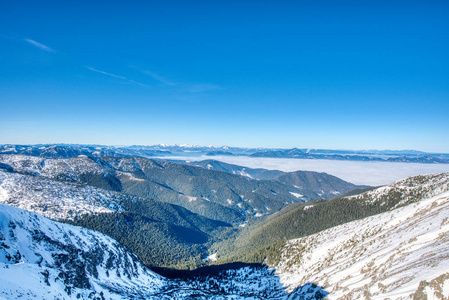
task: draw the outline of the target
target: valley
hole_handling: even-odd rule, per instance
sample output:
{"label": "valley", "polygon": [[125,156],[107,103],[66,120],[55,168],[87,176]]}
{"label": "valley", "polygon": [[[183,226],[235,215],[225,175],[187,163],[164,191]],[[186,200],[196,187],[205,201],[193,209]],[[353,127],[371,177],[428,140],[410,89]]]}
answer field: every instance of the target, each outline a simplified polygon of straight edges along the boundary
{"label": "valley", "polygon": [[[41,299],[49,297],[115,299],[131,298],[154,299],[302,299],[335,299],[382,296],[405,299],[414,295],[445,295],[446,274],[443,267],[448,261],[449,251],[446,247],[449,180],[449,173],[412,176],[382,187],[355,185],[329,174],[310,171],[284,171],[244,167],[215,160],[184,162],[179,163],[136,156],[95,157],[84,154],[72,157],[45,157],[20,154],[0,154],[1,263],[0,296],[8,299],[28,295]],[[18,274],[34,274],[29,289],[21,288]],[[429,263],[417,263],[416,258],[426,256],[432,257]],[[37,288],[42,283],[50,287],[45,296]],[[76,254],[78,258],[70,262],[66,256]],[[398,249],[393,241],[401,241]]]}

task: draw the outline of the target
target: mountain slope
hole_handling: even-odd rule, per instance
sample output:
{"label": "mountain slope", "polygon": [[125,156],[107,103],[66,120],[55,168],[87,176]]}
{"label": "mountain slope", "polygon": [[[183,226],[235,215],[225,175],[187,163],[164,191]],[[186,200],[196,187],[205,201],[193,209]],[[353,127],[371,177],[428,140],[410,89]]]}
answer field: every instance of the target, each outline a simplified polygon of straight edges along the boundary
{"label": "mountain slope", "polygon": [[0,202],[31,211],[53,219],[71,223],[102,232],[112,237],[133,251],[147,266],[172,266],[177,264],[181,265],[193,260],[199,261],[208,255],[208,248],[215,240],[217,235],[233,232],[229,224],[208,219],[193,213],[181,207],[153,200],[100,189],[68,182],[56,181],[43,177],[6,172],[0,170]]}
{"label": "mountain slope", "polygon": [[101,188],[154,199],[182,206],[194,212],[213,219],[237,224],[249,219],[266,215],[279,210],[291,203],[308,201],[313,199],[319,191],[311,193],[307,190],[277,181],[269,180],[254,180],[220,171],[208,170],[204,168],[142,158],[100,158],[79,157],[67,159],[49,159],[19,155],[0,155],[0,162],[18,172],[90,185]]}
{"label": "mountain slope", "polygon": [[213,160],[202,160],[204,161],[189,162],[190,165],[199,166],[211,170],[216,170],[238,175],[254,179],[276,181],[299,189],[300,193],[291,192],[291,194],[300,199],[306,201],[310,201],[316,199],[331,199],[355,190],[365,188],[368,186],[358,186],[326,173],[320,172],[306,171],[284,172],[276,170],[260,169],[254,169]]}
{"label": "mountain slope", "polygon": [[306,192],[309,199],[317,199],[322,198],[327,199],[331,199],[357,189],[366,188],[366,186],[358,186],[326,173],[322,173],[309,171],[296,171],[282,174],[272,179],[280,182],[297,187]]}
{"label": "mountain slope", "polygon": [[164,300],[177,299],[182,300],[195,299],[204,300],[213,299],[217,300],[230,299],[236,300],[251,299],[272,299],[285,300],[314,295],[306,299],[322,299],[327,293],[317,286],[309,284],[299,287],[291,293],[287,293],[272,269],[259,265],[237,265],[231,268],[186,280],[168,280],[154,273],[141,264],[136,257],[112,239],[94,231],[52,221],[36,214],[9,206],[0,204],[0,299],[133,299]]}
{"label": "mountain slope", "polygon": [[282,282],[292,289],[307,282],[313,282],[324,287],[330,293],[326,299],[357,299],[361,298],[392,299],[447,299],[449,295],[449,273],[447,268],[449,262],[449,193],[438,188],[432,192],[438,195],[411,204],[405,200],[406,206],[374,216],[341,225],[304,238],[288,241],[282,248],[279,263],[274,265]]}
{"label": "mountain slope", "polygon": [[104,297],[113,299],[134,298],[143,298],[158,292],[165,283],[163,278],[147,269],[131,254],[122,246],[110,238],[93,231],[51,221],[36,214],[0,204],[0,297],[9,298],[17,298],[21,297],[47,299],[54,298],[75,299],[79,297],[86,299],[90,297]]}
{"label": "mountain slope", "polygon": [[235,241],[235,249],[230,252],[237,256],[231,259],[242,259],[249,262],[260,262],[266,255],[267,247],[274,243],[310,235],[326,229],[352,221],[392,210],[402,206],[417,202],[424,198],[429,198],[449,190],[449,173],[414,176],[396,182],[388,186],[379,188],[354,196],[337,198],[322,202],[318,201],[302,204],[298,203],[284,209],[266,219],[263,223],[246,227]]}
{"label": "mountain slope", "polygon": [[211,170],[221,171],[254,179],[269,180],[275,178],[275,177],[285,173],[281,171],[277,170],[272,170],[257,168],[257,169],[240,166],[238,165],[230,164],[215,160],[204,160],[200,161],[194,161],[187,164],[202,167]]}

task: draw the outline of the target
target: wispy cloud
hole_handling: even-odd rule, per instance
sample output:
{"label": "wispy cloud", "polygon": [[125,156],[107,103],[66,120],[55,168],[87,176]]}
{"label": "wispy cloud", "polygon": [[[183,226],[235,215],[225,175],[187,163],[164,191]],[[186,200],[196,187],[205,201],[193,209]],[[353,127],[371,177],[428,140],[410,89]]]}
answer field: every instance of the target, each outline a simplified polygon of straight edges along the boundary
{"label": "wispy cloud", "polygon": [[206,83],[187,83],[177,82],[170,80],[166,79],[165,77],[158,74],[154,72],[148,70],[135,67],[131,67],[142,73],[156,81],[168,86],[173,87],[180,91],[185,92],[192,94],[200,94],[206,92],[218,90],[223,89],[219,85]]}
{"label": "wispy cloud", "polygon": [[94,72],[95,72],[108,76],[120,79],[131,83],[146,87],[151,87],[147,85],[137,81],[129,79],[123,76],[117,75],[100,70],[87,66],[84,67]]}
{"label": "wispy cloud", "polygon": [[147,87],[151,87],[148,85],[134,80],[128,79],[127,79],[129,82],[142,86]]}
{"label": "wispy cloud", "polygon": [[167,80],[163,77],[153,72],[146,70],[140,70],[142,73],[150,77],[155,80],[160,82],[166,85],[173,86],[178,85],[177,83],[170,81]]}
{"label": "wispy cloud", "polygon": [[221,88],[220,86],[213,84],[188,84],[187,86],[186,84],[186,89],[191,93],[201,93],[211,91],[220,90]]}
{"label": "wispy cloud", "polygon": [[86,66],[86,68],[92,71],[102,74],[113,77],[125,80],[127,80],[127,78],[122,76],[117,75],[103,71],[97,69],[91,68],[93,67]]}
{"label": "wispy cloud", "polygon": [[43,44],[31,39],[24,39],[24,41],[42,50],[47,52],[52,53],[56,52],[55,50]]}

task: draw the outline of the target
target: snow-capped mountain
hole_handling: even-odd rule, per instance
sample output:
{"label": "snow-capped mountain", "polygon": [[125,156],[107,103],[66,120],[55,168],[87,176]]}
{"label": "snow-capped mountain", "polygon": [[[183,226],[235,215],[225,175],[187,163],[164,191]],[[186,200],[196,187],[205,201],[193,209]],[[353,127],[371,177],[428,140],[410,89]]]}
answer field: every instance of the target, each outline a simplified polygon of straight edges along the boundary
{"label": "snow-capped mountain", "polygon": [[166,284],[164,278],[152,272],[140,263],[137,258],[112,239],[102,234],[82,228],[54,222],[39,215],[5,205],[0,204],[0,298],[11,299],[19,298],[56,299],[69,299],[86,298],[105,299],[144,298],[155,294]]}
{"label": "snow-capped mountain", "polygon": [[143,156],[141,157],[161,156],[171,154],[168,150],[158,150],[153,147],[143,146],[118,147],[114,146],[92,145],[62,144],[48,144],[46,145],[0,145],[0,154],[19,154],[26,155],[49,158],[72,158],[80,155],[84,155],[92,157],[101,157],[110,156],[114,157]]}
{"label": "snow-capped mountain", "polygon": [[7,172],[0,170],[0,203],[11,205],[25,210],[32,211],[49,218],[59,220],[69,220],[87,214],[108,213],[116,211],[123,210],[119,203],[128,196],[117,193],[100,189],[73,183],[56,181],[37,176],[33,176]]}
{"label": "snow-capped mountain", "polygon": [[220,156],[231,155],[261,157],[296,158],[309,159],[344,160],[355,161],[378,161],[393,162],[416,163],[441,163],[445,164],[449,163],[449,154],[445,153],[430,153],[412,150],[401,150],[397,151],[387,150],[349,150],[315,149],[292,149],[246,148],[223,146],[203,146],[183,144],[181,145],[169,145],[165,144],[153,145],[116,146],[100,145],[64,144],[13,145],[7,143],[6,145],[0,145],[0,154],[19,154],[51,158],[72,158],[80,155],[84,155],[92,157],[125,157],[138,156],[143,157],[186,156],[199,156],[203,155],[210,156]]}
{"label": "snow-capped mountain", "polygon": [[412,177],[395,183],[390,186],[371,191],[359,197],[365,200],[369,198],[373,201],[387,201],[388,197],[398,197],[400,193],[404,197],[399,203],[403,206],[384,213],[334,227],[310,236],[289,241],[283,246],[279,262],[273,265],[282,282],[291,289],[309,282],[313,282],[330,293],[326,299],[359,299],[364,297],[368,299],[428,299],[422,296],[426,295],[431,299],[448,299],[449,292],[449,173]]}

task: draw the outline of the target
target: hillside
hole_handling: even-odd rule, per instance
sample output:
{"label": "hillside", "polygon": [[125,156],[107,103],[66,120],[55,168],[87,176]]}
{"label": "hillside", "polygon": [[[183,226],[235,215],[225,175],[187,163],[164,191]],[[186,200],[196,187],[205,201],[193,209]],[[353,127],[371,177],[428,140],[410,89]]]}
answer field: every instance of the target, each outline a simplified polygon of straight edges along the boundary
{"label": "hillside", "polygon": [[[425,194],[424,199],[417,201],[407,197],[398,204],[403,207],[370,217],[331,228],[313,235],[299,239],[289,241],[282,246],[281,255],[277,263],[272,264],[283,283],[292,289],[307,282],[313,282],[321,286],[330,293],[326,299],[418,299],[449,299],[449,275],[447,267],[449,263],[449,194],[446,181],[445,186]],[[407,185],[412,181],[403,181],[397,184],[410,189],[412,195],[417,190]],[[383,201],[378,197],[373,197],[373,201]],[[370,193],[379,195],[381,191]]]}
{"label": "hillside", "polygon": [[[326,229],[352,221],[392,210],[396,208],[417,202],[424,198],[428,198],[449,190],[449,173],[414,176],[396,182],[388,186],[379,188],[354,196],[336,198],[332,200],[292,205],[269,217],[262,223],[246,227],[237,238],[233,248],[224,250],[223,255],[229,258],[228,252],[232,253],[231,260],[240,259],[250,262],[259,262],[271,253],[275,256],[270,246],[274,243],[310,235]],[[259,248],[259,251],[251,251]]]}
{"label": "hillside", "polygon": [[[278,180],[255,180],[221,171],[209,170],[205,168],[143,158],[93,158],[84,156],[67,159],[50,159],[20,155],[0,155],[0,162],[18,172],[60,180],[84,184],[137,196],[147,197],[182,206],[191,211],[213,219],[235,224],[239,224],[249,219],[256,218],[273,213],[292,203],[309,201],[320,197],[321,189],[315,190],[284,183]],[[346,189],[340,191],[336,186],[332,193],[345,193]]]}
{"label": "hillside", "polygon": [[297,171],[295,172],[290,172],[282,174],[273,178],[273,180],[278,181],[285,184],[294,186],[304,191],[308,191],[308,199],[331,199],[357,189],[366,188],[366,186],[358,186],[331,175],[323,173],[308,171]]}
{"label": "hillside", "polygon": [[98,232],[52,221],[36,214],[9,206],[0,203],[0,299],[133,299],[164,300],[177,299],[182,300],[195,299],[204,300],[213,299],[217,300],[228,299],[240,300],[247,299],[275,299],[284,300],[312,295],[317,299],[322,299],[327,293],[317,286],[309,284],[299,287],[291,292],[287,292],[273,271],[262,265],[237,265],[229,269],[184,280],[167,279],[156,274],[144,266],[132,253],[112,239]]}
{"label": "hillside", "polygon": [[211,170],[221,171],[233,174],[239,175],[253,179],[269,180],[275,178],[275,177],[285,173],[281,171],[277,170],[271,170],[259,168],[250,168],[232,164],[226,163],[220,161],[214,160],[210,160],[195,161],[187,163],[190,165],[202,167]]}

